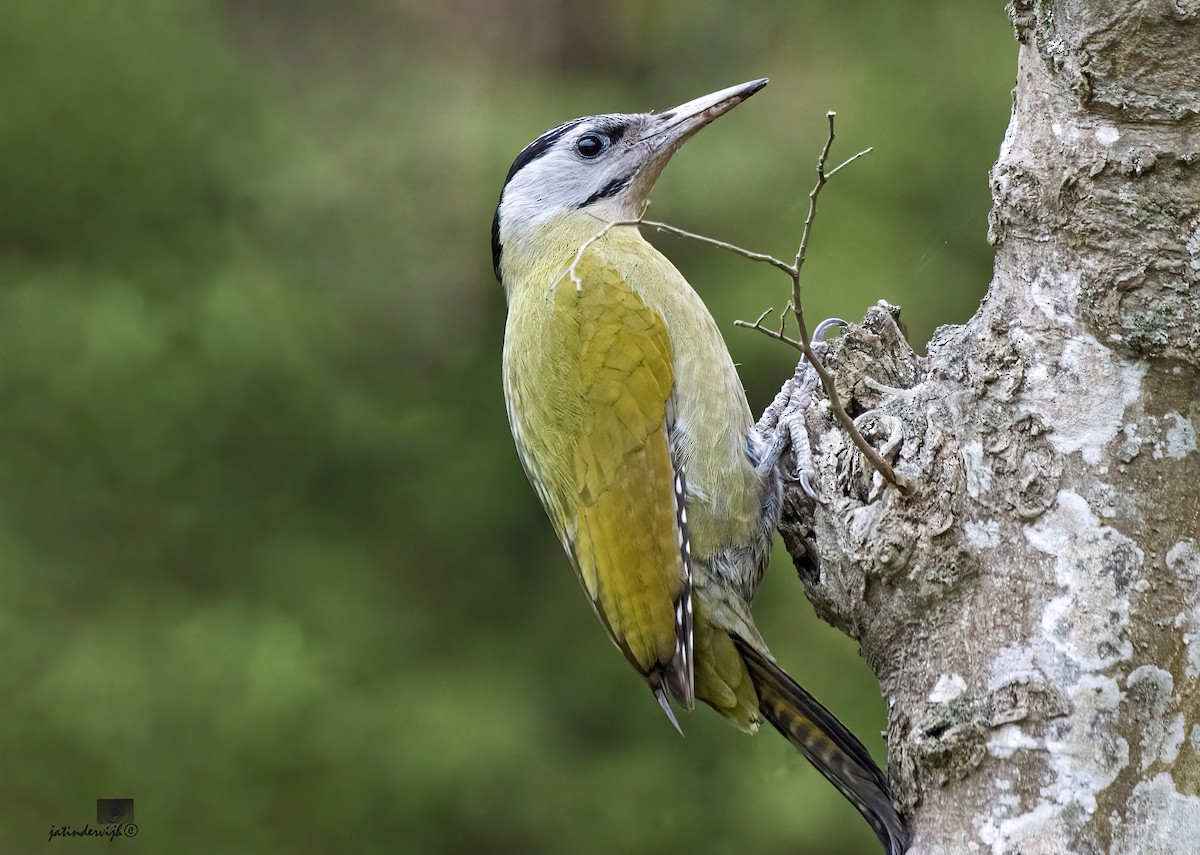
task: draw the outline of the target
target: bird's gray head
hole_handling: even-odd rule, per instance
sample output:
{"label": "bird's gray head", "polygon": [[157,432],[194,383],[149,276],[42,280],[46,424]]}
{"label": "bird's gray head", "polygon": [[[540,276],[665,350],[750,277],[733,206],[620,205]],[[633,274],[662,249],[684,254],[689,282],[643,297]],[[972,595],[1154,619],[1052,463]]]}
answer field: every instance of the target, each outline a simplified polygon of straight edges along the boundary
{"label": "bird's gray head", "polygon": [[560,215],[576,211],[597,219],[598,223],[636,219],[653,185],[673,153],[694,133],[762,88],[768,80],[760,79],[712,93],[661,113],[613,114],[584,117],[556,126],[532,142],[518,155],[507,175],[492,225],[493,260],[497,279],[501,278],[501,259],[504,246],[532,234],[537,227]]}

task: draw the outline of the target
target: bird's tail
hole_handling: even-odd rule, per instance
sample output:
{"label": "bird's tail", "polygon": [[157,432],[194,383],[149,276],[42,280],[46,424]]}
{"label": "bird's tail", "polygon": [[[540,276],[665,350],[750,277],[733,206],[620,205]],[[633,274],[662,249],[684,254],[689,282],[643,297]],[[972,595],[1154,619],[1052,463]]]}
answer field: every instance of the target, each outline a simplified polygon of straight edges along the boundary
{"label": "bird's tail", "polygon": [[840,721],[769,658],[734,634],[733,639],[744,660],[758,695],[761,713],[786,738],[850,801],[872,827],[888,855],[901,855],[907,850],[909,839],[906,825],[894,807],[886,778],[863,745]]}

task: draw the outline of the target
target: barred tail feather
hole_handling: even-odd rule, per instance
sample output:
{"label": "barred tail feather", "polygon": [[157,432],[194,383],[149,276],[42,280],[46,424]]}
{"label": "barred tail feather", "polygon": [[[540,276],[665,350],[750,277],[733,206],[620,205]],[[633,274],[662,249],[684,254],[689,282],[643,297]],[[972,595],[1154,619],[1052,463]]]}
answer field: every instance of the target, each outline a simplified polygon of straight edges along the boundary
{"label": "barred tail feather", "polygon": [[806,757],[855,807],[872,827],[888,855],[901,855],[907,850],[909,839],[906,825],[894,807],[886,778],[861,742],[824,707],[771,660],[735,634],[733,639],[745,662],[759,697],[760,709],[766,719]]}

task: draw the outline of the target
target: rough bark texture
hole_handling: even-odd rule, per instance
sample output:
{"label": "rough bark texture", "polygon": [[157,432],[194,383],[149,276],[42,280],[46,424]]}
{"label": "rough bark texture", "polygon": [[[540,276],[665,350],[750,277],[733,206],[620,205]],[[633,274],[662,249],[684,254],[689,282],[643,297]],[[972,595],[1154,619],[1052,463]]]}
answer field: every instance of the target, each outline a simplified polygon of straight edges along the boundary
{"label": "rough bark texture", "polygon": [[1012,121],[992,176],[995,275],[985,302],[966,326],[940,329],[924,358],[913,355],[887,308],[878,308],[831,349],[826,360],[863,431],[916,487],[909,497],[883,488],[821,401],[808,410],[821,505],[814,507],[793,490],[786,503],[783,533],[820,615],[858,639],[889,700],[890,763],[900,801],[911,816],[918,853],[1200,853],[1200,286],[1200,0],[1025,0],[1010,7],[1021,54]]}

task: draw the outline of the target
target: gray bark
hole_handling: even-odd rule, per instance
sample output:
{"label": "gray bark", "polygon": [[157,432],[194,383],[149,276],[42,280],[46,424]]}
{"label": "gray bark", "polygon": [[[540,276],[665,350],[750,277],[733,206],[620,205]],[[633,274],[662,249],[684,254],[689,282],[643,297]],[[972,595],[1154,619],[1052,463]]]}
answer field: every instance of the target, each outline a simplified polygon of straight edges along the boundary
{"label": "gray bark", "polygon": [[996,248],[994,279],[983,305],[965,326],[939,329],[923,358],[913,354],[886,308],[875,308],[825,358],[863,432],[916,487],[907,497],[881,485],[819,398],[806,412],[820,505],[790,490],[781,529],[819,614],[859,640],[889,702],[890,765],[899,800],[912,818],[915,853],[1200,853],[1200,286],[1200,0],[1018,0],[1010,9],[1021,48],[1012,120],[993,174],[990,237]]}

